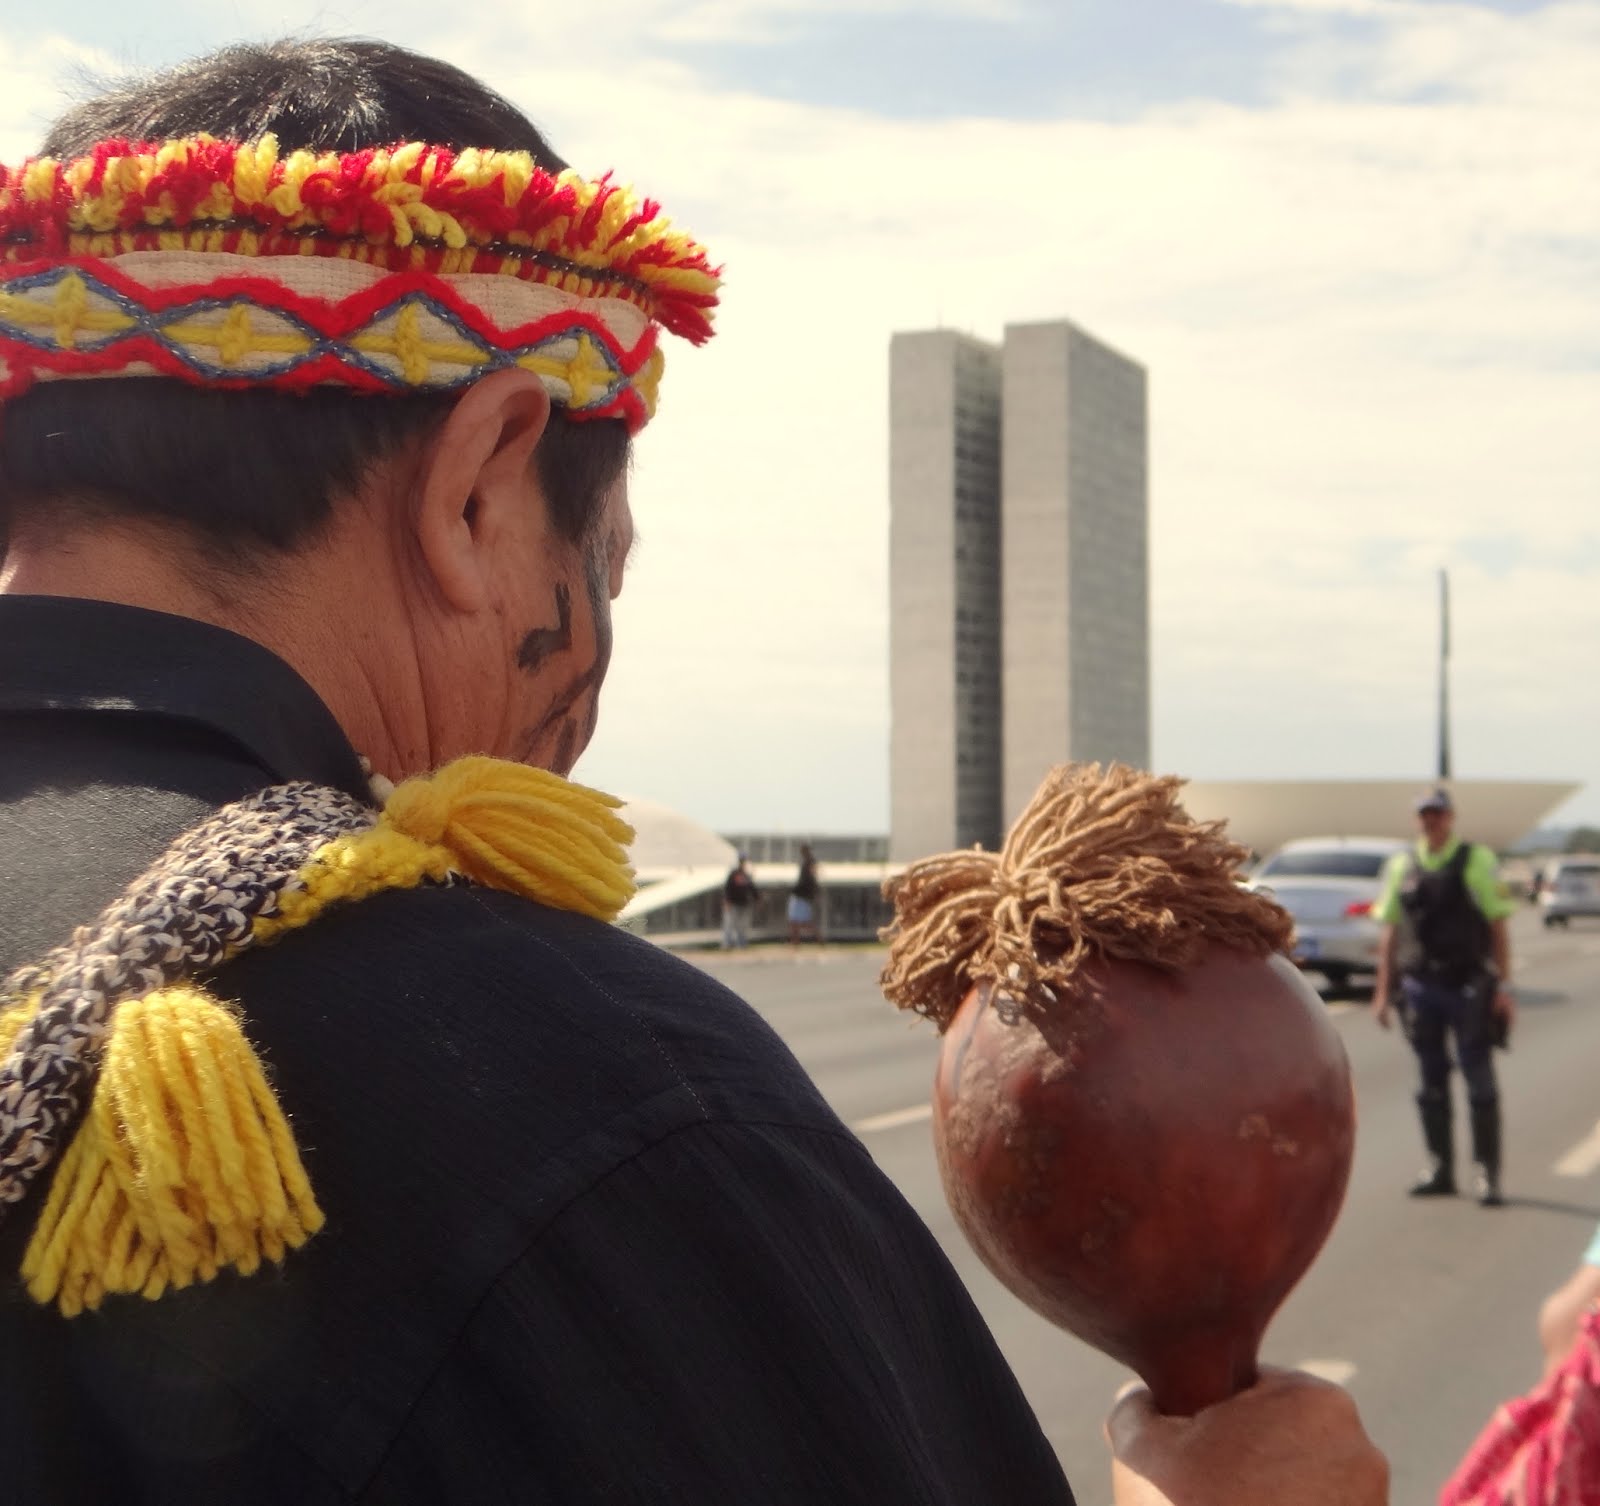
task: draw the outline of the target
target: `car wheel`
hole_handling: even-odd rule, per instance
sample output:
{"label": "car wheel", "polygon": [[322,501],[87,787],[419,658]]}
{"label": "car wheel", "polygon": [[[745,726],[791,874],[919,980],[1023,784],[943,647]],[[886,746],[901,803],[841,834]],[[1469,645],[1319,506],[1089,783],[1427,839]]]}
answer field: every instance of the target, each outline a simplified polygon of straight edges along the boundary
{"label": "car wheel", "polygon": [[1335,967],[1323,969],[1330,993],[1337,996],[1348,993],[1351,981],[1351,973],[1348,969]]}

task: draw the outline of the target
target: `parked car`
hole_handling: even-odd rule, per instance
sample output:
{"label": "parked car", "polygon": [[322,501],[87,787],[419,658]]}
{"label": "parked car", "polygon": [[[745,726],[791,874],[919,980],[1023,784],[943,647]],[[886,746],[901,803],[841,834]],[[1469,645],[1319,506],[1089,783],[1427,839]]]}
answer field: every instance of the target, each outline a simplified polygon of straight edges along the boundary
{"label": "parked car", "polygon": [[1250,876],[1250,888],[1270,894],[1296,921],[1293,958],[1300,967],[1321,973],[1336,992],[1347,988],[1355,976],[1375,974],[1381,928],[1371,911],[1381,897],[1383,874],[1392,856],[1407,850],[1407,844],[1394,839],[1321,837],[1290,842],[1266,859]]}
{"label": "parked car", "polygon": [[1600,916],[1600,857],[1567,857],[1555,861],[1545,869],[1539,889],[1539,898],[1545,927],[1566,926],[1572,917]]}

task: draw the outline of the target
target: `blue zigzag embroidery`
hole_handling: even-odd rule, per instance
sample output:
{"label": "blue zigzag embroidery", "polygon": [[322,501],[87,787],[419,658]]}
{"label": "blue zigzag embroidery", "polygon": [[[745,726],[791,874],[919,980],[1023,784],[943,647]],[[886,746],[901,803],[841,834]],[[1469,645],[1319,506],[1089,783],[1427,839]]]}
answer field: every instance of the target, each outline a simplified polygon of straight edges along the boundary
{"label": "blue zigzag embroidery", "polygon": [[[305,351],[249,368],[248,376],[281,377],[326,356],[368,374],[397,391],[421,390],[369,355],[346,343],[413,305],[448,325],[457,336],[484,357],[483,362],[451,380],[425,383],[427,389],[446,390],[471,383],[487,373],[504,369],[557,343],[586,336],[610,375],[602,391],[575,411],[605,405],[630,384],[631,378],[621,370],[611,350],[584,325],[574,324],[528,345],[503,350],[489,345],[453,310],[422,291],[406,294],[377,310],[367,324],[344,340],[325,336],[291,312],[259,305],[246,297],[202,298],[155,312],[79,268],[50,268],[0,284],[5,291],[21,293],[54,288],[71,275],[78,276],[92,295],[109,303],[131,320],[131,327],[103,334],[86,334],[75,339],[74,348],[89,351],[109,348],[139,335],[155,340],[200,378],[222,381],[240,377],[240,369],[202,357],[168,334],[166,326],[203,313],[225,312],[241,306],[301,333],[310,343]],[[31,328],[0,317],[0,340],[48,353],[62,348],[53,331]]]}

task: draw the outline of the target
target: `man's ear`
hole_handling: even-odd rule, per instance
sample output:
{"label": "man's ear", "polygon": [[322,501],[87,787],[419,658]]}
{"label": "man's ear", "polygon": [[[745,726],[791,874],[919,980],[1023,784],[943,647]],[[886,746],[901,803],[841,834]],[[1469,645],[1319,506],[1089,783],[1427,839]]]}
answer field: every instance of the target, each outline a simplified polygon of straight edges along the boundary
{"label": "man's ear", "polygon": [[496,549],[511,530],[525,530],[537,485],[532,466],[533,454],[548,425],[551,404],[541,380],[532,372],[513,369],[495,373],[469,387],[425,444],[418,461],[411,519],[424,568],[448,604],[460,612],[482,611],[492,603],[490,562]]}

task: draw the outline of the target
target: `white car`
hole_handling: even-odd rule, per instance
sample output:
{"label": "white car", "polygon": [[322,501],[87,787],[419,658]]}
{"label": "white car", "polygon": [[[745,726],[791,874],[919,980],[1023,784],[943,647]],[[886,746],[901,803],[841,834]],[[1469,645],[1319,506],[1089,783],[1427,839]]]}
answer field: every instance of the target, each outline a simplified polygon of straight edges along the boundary
{"label": "white car", "polygon": [[1249,887],[1270,894],[1296,921],[1293,958],[1300,967],[1321,973],[1336,992],[1346,989],[1354,976],[1375,974],[1381,928],[1371,912],[1381,897],[1385,867],[1396,854],[1408,851],[1408,844],[1394,839],[1321,837],[1290,842],[1269,857],[1250,876]]}
{"label": "white car", "polygon": [[1568,857],[1557,860],[1544,871],[1539,890],[1539,898],[1545,926],[1566,926],[1572,917],[1600,916],[1600,857]]}

